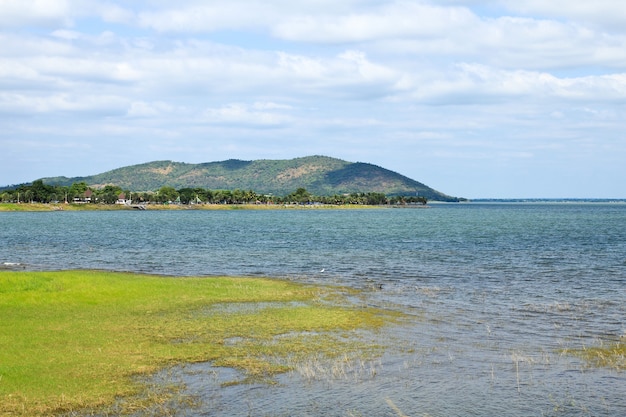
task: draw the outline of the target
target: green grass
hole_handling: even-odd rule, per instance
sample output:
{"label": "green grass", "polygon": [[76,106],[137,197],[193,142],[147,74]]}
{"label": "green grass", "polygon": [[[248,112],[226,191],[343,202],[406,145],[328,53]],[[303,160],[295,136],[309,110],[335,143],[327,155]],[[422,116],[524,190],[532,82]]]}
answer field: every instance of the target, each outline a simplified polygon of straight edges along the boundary
{"label": "green grass", "polygon": [[27,212],[50,211],[60,210],[67,211],[103,211],[126,210],[132,210],[132,208],[124,205],[112,204],[107,205],[103,204],[68,204],[60,203],[56,204],[34,203],[22,203],[18,204],[14,203],[0,203],[0,212]]}
{"label": "green grass", "polygon": [[[326,209],[339,209],[343,210],[356,209],[381,208],[385,206],[359,205],[350,204],[340,205],[313,205],[269,204],[202,204],[198,205],[154,204],[145,205],[146,210],[220,210],[224,211],[229,210],[303,210]],[[134,210],[134,208],[125,205],[111,204],[66,204],[22,203],[18,204],[14,203],[0,203],[0,212],[27,212],[50,211],[105,211]]]}
{"label": "green grass", "polygon": [[55,209],[52,207],[57,207],[60,205],[56,205],[38,204],[40,203],[33,204],[27,203],[23,204],[9,203],[0,203],[0,212],[8,212],[39,211],[49,211]]}
{"label": "green grass", "polygon": [[290,365],[313,355],[344,355],[349,352],[366,355],[375,353],[380,347],[358,340],[353,330],[361,328],[374,330],[393,320],[395,315],[376,310],[351,307],[342,298],[341,289],[309,286],[278,280],[226,277],[204,278],[177,278],[95,271],[27,272],[0,271],[0,415],[45,415],[110,405],[120,396],[130,398],[144,389],[136,375],[149,374],[171,364],[211,360],[215,365],[239,368],[251,378],[265,379],[290,369]]}

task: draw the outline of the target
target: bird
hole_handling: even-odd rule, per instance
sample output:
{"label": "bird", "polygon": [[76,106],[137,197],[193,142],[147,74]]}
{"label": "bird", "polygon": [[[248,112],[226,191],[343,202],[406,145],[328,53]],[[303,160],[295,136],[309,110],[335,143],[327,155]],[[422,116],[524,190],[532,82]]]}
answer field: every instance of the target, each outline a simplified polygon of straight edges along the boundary
{"label": "bird", "polygon": [[321,273],[325,272],[325,268],[323,268],[320,270],[320,274]]}

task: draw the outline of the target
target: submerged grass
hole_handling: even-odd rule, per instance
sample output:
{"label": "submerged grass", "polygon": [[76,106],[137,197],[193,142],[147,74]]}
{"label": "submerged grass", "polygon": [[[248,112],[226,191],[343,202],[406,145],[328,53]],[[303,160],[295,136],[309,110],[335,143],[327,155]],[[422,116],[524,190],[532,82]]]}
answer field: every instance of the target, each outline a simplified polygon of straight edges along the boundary
{"label": "submerged grass", "polygon": [[590,366],[612,368],[618,370],[626,370],[626,342],[622,340],[617,342],[612,342],[607,344],[601,343],[599,346],[587,347],[579,349],[569,349],[565,351],[565,353],[572,354],[579,357],[587,362]]}
{"label": "submerged grass", "polygon": [[[147,375],[169,365],[188,362],[213,361],[214,365],[241,368],[250,378],[262,380],[293,368],[289,364],[312,355],[340,356],[350,352],[362,352],[365,356],[381,348],[365,340],[359,341],[357,329],[375,330],[395,319],[394,314],[372,309],[338,304],[341,289],[312,286],[277,280],[228,277],[201,278],[191,277],[177,278],[96,271],[16,272],[0,270],[0,415],[47,415],[111,405],[119,396],[131,398],[145,389],[137,375]],[[225,302],[262,307],[221,309]]]}

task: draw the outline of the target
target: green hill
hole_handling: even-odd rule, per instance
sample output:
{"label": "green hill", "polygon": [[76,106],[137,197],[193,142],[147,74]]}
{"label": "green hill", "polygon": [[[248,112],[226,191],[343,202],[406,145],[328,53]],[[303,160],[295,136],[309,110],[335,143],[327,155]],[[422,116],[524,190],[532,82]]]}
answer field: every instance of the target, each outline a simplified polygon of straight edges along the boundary
{"label": "green hill", "polygon": [[334,158],[322,156],[310,156],[287,160],[261,160],[247,161],[230,159],[225,161],[193,164],[165,161],[159,161],[125,167],[90,176],[69,178],[65,177],[43,178],[44,184],[57,185],[68,185],[83,181],[93,187],[100,187],[111,184],[133,191],[147,191],[156,190],[163,186],[170,186],[176,188],[201,188],[214,190],[225,189],[232,190],[236,189],[251,190],[261,194],[286,195],[293,192],[298,188],[303,188],[315,195],[329,195],[362,192],[376,192],[388,195],[413,195],[418,194],[430,200],[445,201],[459,201],[454,197],[448,196],[417,181],[378,166],[366,163],[353,163]]}

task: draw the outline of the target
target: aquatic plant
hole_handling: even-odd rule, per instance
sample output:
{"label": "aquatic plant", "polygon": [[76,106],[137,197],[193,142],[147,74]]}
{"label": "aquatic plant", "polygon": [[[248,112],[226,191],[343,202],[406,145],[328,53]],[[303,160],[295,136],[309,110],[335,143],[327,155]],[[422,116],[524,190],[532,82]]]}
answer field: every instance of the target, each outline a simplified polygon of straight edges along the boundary
{"label": "aquatic plant", "polygon": [[563,352],[577,356],[586,361],[589,366],[613,368],[619,370],[626,370],[626,343],[623,336],[620,341],[616,342],[606,343],[600,342],[598,346],[586,347],[578,349],[568,349]]}

